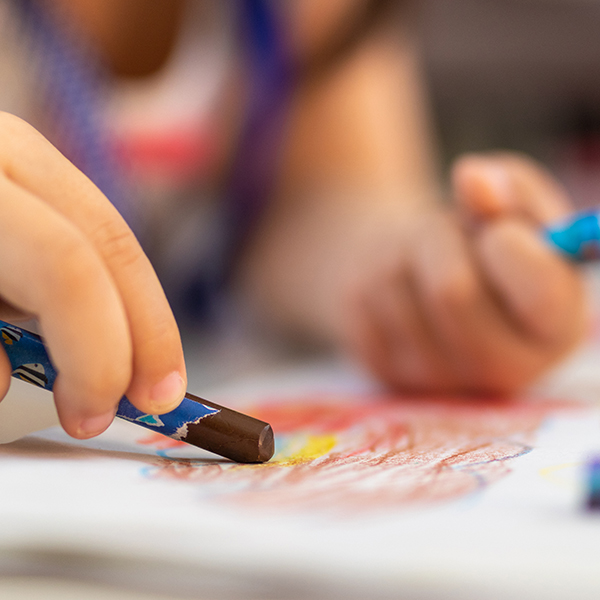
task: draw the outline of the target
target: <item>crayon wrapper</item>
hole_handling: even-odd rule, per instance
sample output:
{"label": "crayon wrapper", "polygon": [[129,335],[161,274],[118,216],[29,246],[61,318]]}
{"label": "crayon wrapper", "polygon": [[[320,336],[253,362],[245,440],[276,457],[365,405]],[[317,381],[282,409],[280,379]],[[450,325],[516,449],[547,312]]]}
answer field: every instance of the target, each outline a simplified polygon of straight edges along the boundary
{"label": "crayon wrapper", "polygon": [[8,356],[11,366],[13,376],[48,390],[52,390],[57,373],[49,358],[42,337],[0,320],[0,337],[2,345]]}
{"label": "crayon wrapper", "polygon": [[595,260],[600,258],[600,228],[599,215],[593,211],[586,213],[580,213],[574,218],[564,223],[551,227],[546,230],[546,237],[556,248],[572,260],[580,261]]}
{"label": "crayon wrapper", "polygon": [[[12,375],[27,382],[51,391],[57,375],[57,371],[50,360],[42,338],[35,334],[0,320],[0,339],[11,363]],[[123,397],[119,403],[116,416],[176,439],[185,439],[188,426],[221,411],[190,399],[185,397],[178,409],[163,415],[151,415],[144,413],[131,404],[127,398]]]}
{"label": "crayon wrapper", "polygon": [[144,413],[131,404],[127,398],[123,397],[120,402],[117,412],[117,416],[178,440],[184,440],[187,435],[189,425],[197,423],[206,417],[219,413],[219,410],[194,401],[185,397],[177,409],[168,413],[161,415],[150,415]]}

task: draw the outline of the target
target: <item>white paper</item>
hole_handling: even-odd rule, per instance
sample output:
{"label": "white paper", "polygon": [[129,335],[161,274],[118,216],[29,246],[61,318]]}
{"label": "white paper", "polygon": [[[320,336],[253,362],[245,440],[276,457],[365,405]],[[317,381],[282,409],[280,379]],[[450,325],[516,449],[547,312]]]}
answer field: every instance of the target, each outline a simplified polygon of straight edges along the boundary
{"label": "white paper", "polygon": [[270,597],[285,589],[285,597],[343,598],[597,598],[600,593],[600,518],[585,511],[584,465],[591,455],[600,454],[600,411],[597,405],[577,398],[546,400],[541,390],[531,399],[508,402],[387,398],[366,381],[330,367],[319,367],[214,390],[210,398],[272,420],[277,435],[277,453],[271,464],[241,466],[160,437],[130,423],[117,422],[98,439],[77,443],[56,428],[0,447],[0,566],[14,564],[15,556],[35,570],[39,560],[55,569],[59,556],[79,564],[79,576],[124,581],[162,593],[193,589],[210,593],[215,581],[231,587],[226,597]]}

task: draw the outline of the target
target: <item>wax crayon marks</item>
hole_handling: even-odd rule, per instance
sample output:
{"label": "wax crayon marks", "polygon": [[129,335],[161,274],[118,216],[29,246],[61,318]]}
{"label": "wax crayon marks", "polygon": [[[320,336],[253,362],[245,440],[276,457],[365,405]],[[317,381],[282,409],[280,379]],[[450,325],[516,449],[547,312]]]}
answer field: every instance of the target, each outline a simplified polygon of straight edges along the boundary
{"label": "wax crayon marks", "polygon": [[185,442],[171,438],[159,433],[151,433],[139,439],[136,442],[141,445],[152,446],[160,451],[170,450],[176,448],[185,448],[189,446]]}
{"label": "wax crayon marks", "polygon": [[278,439],[279,443],[283,448],[276,453],[272,460],[272,465],[276,465],[280,467],[290,467],[310,463],[327,455],[334,449],[337,444],[337,437],[331,434],[311,435],[301,435],[283,436]]}
{"label": "wax crayon marks", "polygon": [[[534,434],[546,416],[565,408],[564,403],[445,400],[400,400],[395,398],[363,399],[301,399],[292,402],[266,403],[252,407],[253,414],[272,423],[276,436],[277,452],[271,461],[262,465],[241,466],[230,463],[176,460],[168,464],[163,461],[144,472],[146,476],[171,478],[183,482],[201,484],[202,494],[216,496],[228,501],[273,511],[289,508],[348,514],[376,509],[454,501],[483,490],[509,473],[515,460],[531,451]],[[163,446],[162,455],[167,456],[176,448]]]}

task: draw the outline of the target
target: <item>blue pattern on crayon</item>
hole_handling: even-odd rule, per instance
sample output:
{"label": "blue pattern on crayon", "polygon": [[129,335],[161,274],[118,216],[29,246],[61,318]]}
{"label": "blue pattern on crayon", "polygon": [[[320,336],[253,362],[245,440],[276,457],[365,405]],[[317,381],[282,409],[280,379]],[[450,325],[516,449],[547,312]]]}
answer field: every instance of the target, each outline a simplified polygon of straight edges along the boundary
{"label": "blue pattern on crayon", "polygon": [[[13,370],[13,376],[51,391],[58,373],[51,362],[41,337],[8,323],[0,321],[0,337],[2,345],[8,356]],[[130,403],[127,398],[123,397],[119,404],[116,416],[135,423],[152,430],[176,439],[182,439],[186,434],[188,425],[195,423],[208,416],[216,414],[219,410],[184,397],[184,399],[178,408],[164,415],[148,415],[139,410]]]}
{"label": "blue pattern on crayon", "polygon": [[56,371],[50,361],[41,338],[37,335],[0,320],[0,334],[2,343],[11,364],[13,376],[51,391],[56,377]]}
{"label": "blue pattern on crayon", "polygon": [[197,422],[206,417],[218,413],[219,410],[185,398],[176,410],[162,415],[147,415],[135,407],[128,401],[126,397],[123,397],[119,404],[117,416],[168,436],[177,439],[182,439],[187,433],[187,426]]}

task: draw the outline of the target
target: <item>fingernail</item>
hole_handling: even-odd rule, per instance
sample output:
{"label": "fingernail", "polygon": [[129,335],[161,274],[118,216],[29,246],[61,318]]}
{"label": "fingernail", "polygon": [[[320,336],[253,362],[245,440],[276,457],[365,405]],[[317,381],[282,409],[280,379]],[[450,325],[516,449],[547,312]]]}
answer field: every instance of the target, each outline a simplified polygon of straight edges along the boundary
{"label": "fingernail", "polygon": [[86,438],[92,437],[101,433],[108,428],[108,427],[112,422],[115,416],[115,410],[111,410],[101,415],[82,419],[77,429],[77,437]]}
{"label": "fingernail", "polygon": [[481,170],[487,185],[497,198],[508,201],[512,192],[510,179],[506,171],[503,167],[490,163],[482,165]]}
{"label": "fingernail", "polygon": [[185,383],[179,372],[175,371],[153,386],[150,391],[150,402],[156,412],[162,414],[175,409],[181,402],[185,394]]}

